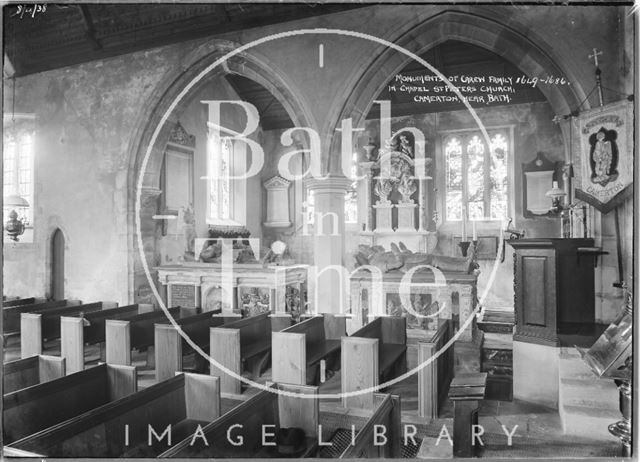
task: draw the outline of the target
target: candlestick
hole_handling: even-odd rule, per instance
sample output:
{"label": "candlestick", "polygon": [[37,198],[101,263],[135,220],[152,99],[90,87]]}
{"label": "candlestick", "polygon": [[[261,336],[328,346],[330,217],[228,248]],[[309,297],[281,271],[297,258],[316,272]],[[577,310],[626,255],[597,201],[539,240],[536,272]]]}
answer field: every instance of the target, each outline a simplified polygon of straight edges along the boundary
{"label": "candlestick", "polygon": [[467,256],[468,250],[471,243],[470,241],[462,241],[458,243],[458,245],[461,249],[462,256],[465,257]]}
{"label": "candlestick", "polygon": [[461,241],[466,241],[467,239],[467,234],[466,225],[467,225],[466,218],[466,214],[463,213],[462,222],[462,226]]}

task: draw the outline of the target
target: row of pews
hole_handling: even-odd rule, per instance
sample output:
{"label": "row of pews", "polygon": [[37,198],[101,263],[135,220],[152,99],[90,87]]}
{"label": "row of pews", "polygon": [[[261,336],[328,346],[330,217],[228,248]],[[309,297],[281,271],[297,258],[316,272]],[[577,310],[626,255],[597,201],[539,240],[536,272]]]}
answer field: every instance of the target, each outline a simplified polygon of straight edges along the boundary
{"label": "row of pews", "polygon": [[[168,320],[164,312],[147,305],[118,306],[110,302],[46,301],[31,298],[3,308],[3,335],[20,336],[20,359],[4,363],[3,387],[4,455],[43,457],[232,457],[260,458],[281,457],[401,457],[400,397],[372,390],[361,394],[348,393],[372,388],[406,371],[406,326],[404,318],[380,317],[347,337],[345,317],[324,314],[293,323],[290,317],[264,314],[248,318],[174,307],[169,309],[177,327]],[[453,370],[452,357],[444,355],[430,365],[420,382],[419,396],[435,413],[448,387],[446,372]],[[340,401],[314,398],[327,382],[327,376],[341,370],[339,390],[346,394]],[[140,369],[154,371],[154,383],[140,388]],[[88,349],[99,344],[100,360],[87,362]],[[442,343],[451,333],[448,323],[433,338]],[[233,376],[201,357],[203,351]],[[384,444],[375,444],[381,427],[385,427]],[[249,380],[263,384],[261,389],[249,386]],[[141,366],[139,353],[147,353]]]}

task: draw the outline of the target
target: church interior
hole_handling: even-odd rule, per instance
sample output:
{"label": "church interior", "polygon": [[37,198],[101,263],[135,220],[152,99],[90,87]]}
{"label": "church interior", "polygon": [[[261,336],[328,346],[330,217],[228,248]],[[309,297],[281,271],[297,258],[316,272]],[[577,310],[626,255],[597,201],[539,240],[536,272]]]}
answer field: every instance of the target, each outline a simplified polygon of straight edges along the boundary
{"label": "church interior", "polygon": [[7,458],[85,458],[487,458],[630,457],[634,447],[631,411],[634,266],[635,105],[638,19],[631,2],[615,1],[605,4],[496,4],[270,3],[10,4],[3,6],[3,375],[2,448]]}

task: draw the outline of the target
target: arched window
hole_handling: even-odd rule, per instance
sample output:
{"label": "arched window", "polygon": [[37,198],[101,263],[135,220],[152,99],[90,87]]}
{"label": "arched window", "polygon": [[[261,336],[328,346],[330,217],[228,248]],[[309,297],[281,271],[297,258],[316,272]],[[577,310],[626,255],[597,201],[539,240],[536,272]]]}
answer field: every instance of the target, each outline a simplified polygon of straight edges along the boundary
{"label": "arched window", "polygon": [[464,130],[446,133],[443,137],[444,160],[446,173],[445,186],[446,193],[444,210],[447,221],[461,221],[464,213],[471,220],[482,221],[493,221],[502,220],[508,216],[509,204],[508,164],[513,156],[511,149],[512,143],[510,129],[487,129],[489,137],[489,145],[480,130]]}
{"label": "arched window", "polygon": [[233,144],[229,138],[211,136],[208,138],[207,151],[208,177],[208,217],[207,222],[211,224],[221,224],[232,220],[232,201],[233,195],[231,177],[233,168],[232,163]]}
{"label": "arched window", "polygon": [[[28,229],[33,227],[34,191],[34,134],[32,130],[21,130],[15,134],[10,131],[5,132],[4,140],[3,163],[3,195],[5,198],[12,195],[16,195],[26,200],[29,206],[16,210],[19,219],[21,219]],[[5,208],[3,222],[7,221],[10,208]]]}

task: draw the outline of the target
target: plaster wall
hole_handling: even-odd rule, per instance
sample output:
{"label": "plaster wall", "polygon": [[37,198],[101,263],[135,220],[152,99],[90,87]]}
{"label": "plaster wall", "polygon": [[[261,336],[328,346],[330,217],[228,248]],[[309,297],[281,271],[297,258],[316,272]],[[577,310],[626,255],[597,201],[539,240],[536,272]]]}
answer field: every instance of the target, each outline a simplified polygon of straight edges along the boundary
{"label": "plaster wall", "polygon": [[[5,293],[20,296],[48,294],[50,282],[48,271],[50,235],[58,226],[64,231],[66,240],[66,297],[88,300],[115,300],[125,304],[135,297],[131,264],[132,240],[127,227],[134,220],[129,205],[132,192],[127,182],[132,162],[129,146],[139,131],[138,123],[151,111],[148,102],[166,77],[186,67],[191,52],[199,47],[209,47],[214,39],[200,39],[27,76],[5,81],[4,107],[36,115],[35,228],[33,243],[5,245],[4,277]],[[619,52],[621,43],[627,36],[621,28],[630,22],[626,8],[605,7],[487,6],[447,6],[395,5],[366,7],[348,12],[230,33],[218,38],[243,44],[274,33],[305,28],[330,28],[356,30],[393,41],[427,19],[447,11],[467,12],[470,25],[477,14],[527,37],[565,69],[578,94],[589,91],[593,85],[592,68],[587,57],[593,47],[603,50],[603,79],[610,88],[619,90],[630,79],[620,77],[620,66],[627,66],[630,56]],[[361,73],[383,49],[382,45],[333,35],[306,35],[288,38],[258,46],[250,52],[283,78],[323,140],[323,156],[330,157],[326,149],[338,122],[335,116],[357,84]],[[317,51],[320,43],[324,43],[325,65],[319,68]],[[500,54],[510,45],[497,40],[491,46]],[[187,124],[199,123],[198,119],[185,118]],[[250,191],[258,192],[255,183]]]}

